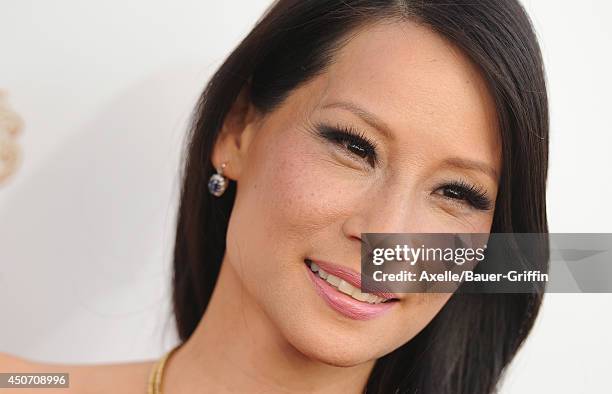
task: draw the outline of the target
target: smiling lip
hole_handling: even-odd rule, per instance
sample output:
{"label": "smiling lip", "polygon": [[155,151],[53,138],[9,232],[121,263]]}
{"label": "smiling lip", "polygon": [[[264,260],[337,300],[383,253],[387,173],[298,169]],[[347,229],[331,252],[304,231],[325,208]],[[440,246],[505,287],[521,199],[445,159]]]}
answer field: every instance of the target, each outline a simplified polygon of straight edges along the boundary
{"label": "smiling lip", "polygon": [[[389,300],[383,303],[373,304],[357,300],[346,294],[344,294],[314,273],[307,264],[305,264],[307,272],[313,283],[317,292],[326,302],[331,307],[342,314],[352,319],[359,320],[367,320],[375,318],[389,311],[396,303],[392,294],[388,293],[372,293]],[[318,265],[325,271],[347,282],[355,287],[360,288],[361,282],[360,274],[350,269],[326,262],[316,260],[306,259]]]}
{"label": "smiling lip", "polygon": [[[355,287],[361,290],[361,274],[349,268],[341,266],[321,260],[305,259],[308,261],[313,262],[323,269],[325,271],[344,280]],[[369,293],[376,295],[387,300],[396,299],[401,298],[396,294],[381,290],[375,291],[369,291]]]}

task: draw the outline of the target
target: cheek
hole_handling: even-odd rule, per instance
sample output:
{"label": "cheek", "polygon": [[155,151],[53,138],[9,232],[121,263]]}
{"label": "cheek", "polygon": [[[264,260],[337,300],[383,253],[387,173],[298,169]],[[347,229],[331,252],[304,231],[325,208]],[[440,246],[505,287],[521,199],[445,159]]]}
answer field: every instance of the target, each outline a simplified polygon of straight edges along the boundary
{"label": "cheek", "polygon": [[391,341],[387,340],[387,343],[390,347],[381,353],[384,354],[409,341],[415,336],[435,317],[448,301],[453,294],[448,293],[414,293],[410,294],[405,294],[405,298],[402,302],[401,310],[396,313],[391,322],[387,322],[384,329],[384,337],[389,338],[393,338]]}
{"label": "cheek", "polygon": [[245,178],[244,192],[238,202],[251,210],[252,214],[257,217],[258,226],[271,233],[282,234],[284,239],[306,238],[318,229],[327,226],[342,214],[351,203],[348,197],[350,193],[344,193],[345,187],[329,176],[329,157],[322,153],[323,145],[312,137],[296,131],[277,132],[278,137],[260,141],[248,162],[255,162]]}
{"label": "cheek", "polygon": [[431,223],[432,225],[427,227],[426,231],[420,231],[434,233],[438,232],[453,233],[488,233],[490,232],[493,219],[493,212],[489,213],[478,213],[465,216],[446,214],[442,214],[438,212],[434,212],[424,219],[426,223]]}
{"label": "cheek", "polygon": [[[239,179],[236,198],[229,224],[227,239],[228,260],[243,272],[245,281],[266,280],[270,285],[289,280],[296,271],[304,269],[302,260],[307,252],[308,240],[321,229],[331,225],[344,211],[343,207],[349,206],[350,202],[342,198],[342,187],[326,176],[325,166],[329,164],[321,153],[321,143],[305,133],[289,130],[272,133],[261,130],[262,134],[252,142],[248,158],[248,166]],[[259,292],[257,283],[252,283],[254,292]]]}

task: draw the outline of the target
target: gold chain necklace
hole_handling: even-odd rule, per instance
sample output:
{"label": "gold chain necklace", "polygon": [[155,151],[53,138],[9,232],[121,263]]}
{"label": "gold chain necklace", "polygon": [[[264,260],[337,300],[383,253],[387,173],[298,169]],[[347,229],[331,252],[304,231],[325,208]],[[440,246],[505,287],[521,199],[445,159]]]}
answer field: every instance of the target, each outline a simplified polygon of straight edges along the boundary
{"label": "gold chain necklace", "polygon": [[163,373],[165,365],[167,361],[170,357],[181,345],[179,344],[169,351],[163,356],[154,364],[150,373],[148,385],[148,394],[163,394],[161,389],[162,385]]}

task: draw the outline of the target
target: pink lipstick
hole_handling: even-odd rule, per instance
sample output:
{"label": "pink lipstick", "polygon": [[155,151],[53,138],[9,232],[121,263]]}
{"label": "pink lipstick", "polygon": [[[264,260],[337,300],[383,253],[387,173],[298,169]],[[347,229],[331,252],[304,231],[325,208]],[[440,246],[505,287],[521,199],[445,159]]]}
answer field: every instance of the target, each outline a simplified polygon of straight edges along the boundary
{"label": "pink lipstick", "polygon": [[308,274],[312,281],[317,292],[330,307],[345,316],[355,320],[369,320],[380,316],[389,311],[397,302],[397,296],[391,293],[384,292],[364,293],[360,292],[361,282],[360,274],[348,268],[320,260],[306,259],[305,263]]}

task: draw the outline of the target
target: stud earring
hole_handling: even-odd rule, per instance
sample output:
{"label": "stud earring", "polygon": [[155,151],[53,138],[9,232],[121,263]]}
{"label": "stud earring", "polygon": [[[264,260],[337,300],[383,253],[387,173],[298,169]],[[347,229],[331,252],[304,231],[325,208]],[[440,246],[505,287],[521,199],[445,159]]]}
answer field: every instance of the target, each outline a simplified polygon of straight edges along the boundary
{"label": "stud earring", "polygon": [[221,169],[216,169],[217,173],[213,174],[210,178],[208,184],[208,188],[210,193],[216,197],[220,197],[224,192],[228,186],[228,182],[227,178],[223,175],[223,171],[226,166],[225,162],[221,164]]}

